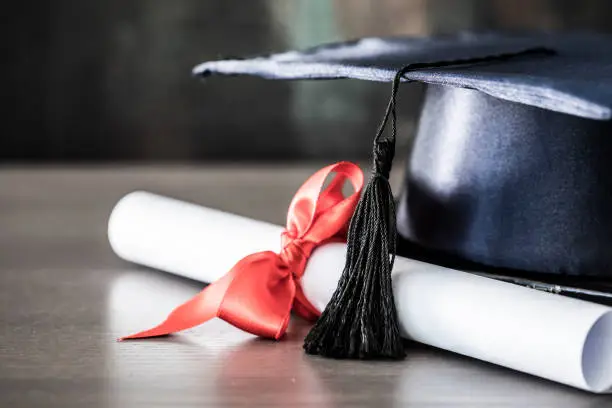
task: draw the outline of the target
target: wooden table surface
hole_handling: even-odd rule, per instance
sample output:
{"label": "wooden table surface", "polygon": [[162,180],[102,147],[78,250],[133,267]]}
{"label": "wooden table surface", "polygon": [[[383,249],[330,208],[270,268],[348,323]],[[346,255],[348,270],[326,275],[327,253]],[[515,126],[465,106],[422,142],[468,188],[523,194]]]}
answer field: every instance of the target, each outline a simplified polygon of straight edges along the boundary
{"label": "wooden table surface", "polygon": [[100,407],[141,406],[145,407],[184,406],[213,407],[344,407],[392,406],[429,407],[612,407],[611,396],[597,396],[432,348],[413,345],[405,362],[340,362],[304,356],[300,345],[308,326],[297,317],[292,322],[287,340],[278,343],[259,340],[218,320],[169,339],[119,343],[114,339],[157,322],[174,306],[199,291],[201,284],[125,263],[114,256],[106,240],[106,221],[115,202],[124,194],[136,189],[143,189],[282,224],[287,205],[296,188],[317,166],[250,167],[219,166],[211,167],[78,167],[66,168],[2,167],[0,176],[0,407]]}

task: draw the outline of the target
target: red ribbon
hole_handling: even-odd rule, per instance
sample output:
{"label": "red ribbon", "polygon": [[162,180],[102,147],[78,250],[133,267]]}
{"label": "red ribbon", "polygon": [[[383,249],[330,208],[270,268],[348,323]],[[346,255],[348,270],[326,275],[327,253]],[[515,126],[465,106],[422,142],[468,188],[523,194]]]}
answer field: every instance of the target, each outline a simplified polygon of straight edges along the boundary
{"label": "red ribbon", "polygon": [[[298,190],[289,207],[286,230],[282,234],[282,250],[279,254],[269,251],[256,253],[243,258],[222,278],[208,286],[194,297],[175,309],[163,323],[151,329],[123,338],[130,339],[161,336],[195,327],[213,318],[218,317],[243,330],[261,337],[279,339],[285,334],[292,310],[308,320],[316,319],[320,314],[306,299],[301,289],[300,279],[304,272],[308,258],[316,247],[327,242],[345,240],[349,223],[359,199],[363,183],[363,174],[357,165],[349,162],[340,162],[317,171]],[[346,179],[350,181],[355,192],[346,199],[341,191]],[[323,191],[323,184],[331,172],[335,174],[329,185]]]}

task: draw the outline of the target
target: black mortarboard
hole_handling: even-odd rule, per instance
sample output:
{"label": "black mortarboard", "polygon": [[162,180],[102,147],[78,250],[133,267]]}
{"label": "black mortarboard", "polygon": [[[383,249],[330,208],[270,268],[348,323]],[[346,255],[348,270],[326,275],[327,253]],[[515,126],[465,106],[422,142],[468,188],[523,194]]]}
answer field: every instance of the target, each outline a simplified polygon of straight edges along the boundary
{"label": "black mortarboard", "polygon": [[[395,212],[386,181],[394,153],[395,121],[390,137],[381,136],[388,118],[395,119],[395,96],[400,81],[417,81],[429,84],[397,211],[397,228],[400,251],[410,251],[455,266],[462,262],[501,271],[598,278],[612,282],[612,69],[612,36],[589,34],[548,34],[526,35],[464,34],[453,37],[425,38],[371,38],[248,59],[207,62],[195,68],[196,75],[245,74],[274,79],[325,79],[348,78],[394,82],[392,97],[374,145],[374,175],[351,224],[346,270],[334,297],[307,340],[306,351],[338,357],[399,357],[395,342],[385,343],[396,331],[385,313],[378,328],[362,323],[370,318],[362,303],[348,301],[348,293],[374,285],[376,294],[367,294],[370,300],[388,293],[389,252],[392,258],[395,245]],[[345,343],[329,328],[348,315],[359,316]]]}

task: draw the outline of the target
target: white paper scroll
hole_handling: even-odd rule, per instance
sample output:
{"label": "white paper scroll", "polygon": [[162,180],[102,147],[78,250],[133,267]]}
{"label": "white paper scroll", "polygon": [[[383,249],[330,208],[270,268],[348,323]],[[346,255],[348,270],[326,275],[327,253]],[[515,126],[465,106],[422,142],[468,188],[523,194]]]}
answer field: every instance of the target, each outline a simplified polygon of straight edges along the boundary
{"label": "white paper scroll", "polygon": [[[612,308],[543,292],[459,271],[398,257],[393,270],[393,285],[396,305],[403,334],[407,337],[423,343],[589,391],[600,393],[612,391]],[[114,209],[109,222],[109,240],[115,252],[123,259],[205,282],[211,282],[221,277],[241,258],[254,252],[266,250],[279,251],[282,227],[143,192],[135,192],[124,197]],[[305,295],[315,307],[323,310],[335,289],[344,265],[346,246],[342,244],[328,244],[314,251],[301,282]]]}

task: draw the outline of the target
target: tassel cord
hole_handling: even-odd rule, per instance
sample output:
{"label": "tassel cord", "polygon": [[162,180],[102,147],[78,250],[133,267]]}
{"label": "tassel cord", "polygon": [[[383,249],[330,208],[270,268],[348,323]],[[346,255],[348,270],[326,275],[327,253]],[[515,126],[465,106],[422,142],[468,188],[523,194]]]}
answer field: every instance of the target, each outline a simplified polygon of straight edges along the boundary
{"label": "tassel cord", "polygon": [[[532,53],[552,53],[546,48],[531,48],[518,53],[496,55],[470,59],[408,65],[398,70],[393,79],[391,96],[373,142],[373,174],[363,192],[350,223],[348,232],[346,262],[336,290],[324,311],[305,339],[304,346],[306,353],[341,359],[403,359],[405,355],[393,294],[391,274],[395,258],[397,236],[395,204],[389,181],[394,156],[397,130],[397,97],[400,84],[406,73],[414,70],[505,59]],[[386,127],[391,117],[391,133],[384,137]]]}

